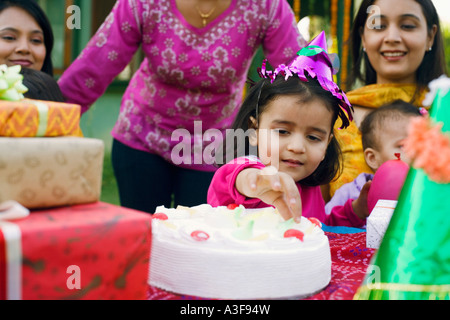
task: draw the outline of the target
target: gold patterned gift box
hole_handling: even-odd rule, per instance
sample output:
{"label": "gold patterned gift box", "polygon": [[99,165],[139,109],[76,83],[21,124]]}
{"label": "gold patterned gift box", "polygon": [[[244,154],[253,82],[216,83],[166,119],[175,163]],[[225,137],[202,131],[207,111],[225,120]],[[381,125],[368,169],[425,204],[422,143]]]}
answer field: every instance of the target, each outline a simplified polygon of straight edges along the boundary
{"label": "gold patterned gift box", "polygon": [[100,199],[103,166],[104,144],[102,140],[88,138],[74,137],[32,138],[12,138],[0,137],[0,203],[9,200],[15,200],[29,209],[46,208],[95,202]]}
{"label": "gold patterned gift box", "polygon": [[76,136],[81,137],[82,133],[80,127],[80,105],[56,102],[26,99],[13,102],[0,100],[0,136],[7,137],[46,137],[69,136]]}

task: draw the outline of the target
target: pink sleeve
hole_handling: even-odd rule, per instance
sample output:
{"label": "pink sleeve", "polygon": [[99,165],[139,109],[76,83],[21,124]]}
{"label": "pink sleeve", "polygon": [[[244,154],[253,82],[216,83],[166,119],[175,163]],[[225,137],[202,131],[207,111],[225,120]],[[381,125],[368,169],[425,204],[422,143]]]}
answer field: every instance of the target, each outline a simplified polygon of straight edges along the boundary
{"label": "pink sleeve", "polygon": [[142,39],[140,16],[142,16],[142,1],[130,0],[119,0],[105,21],[93,37],[79,56],[64,73],[58,82],[61,89],[68,102],[81,104],[83,113],[104,93],[106,89],[113,80],[128,64],[139,47]]}
{"label": "pink sleeve", "polygon": [[277,5],[277,7],[268,9],[271,14],[269,14],[267,29],[263,41],[263,49],[264,53],[267,57],[269,62],[272,66],[276,66],[280,64],[288,64],[297,54],[297,52],[307,45],[306,41],[300,34],[297,25],[296,19],[292,9],[287,1],[271,1],[267,2],[272,6]]}
{"label": "pink sleeve", "polygon": [[359,228],[364,227],[366,220],[362,220],[356,216],[353,210],[352,203],[354,200],[349,198],[343,206],[335,206],[327,217],[325,223],[326,225],[331,226],[343,226]]}
{"label": "pink sleeve", "polygon": [[238,158],[218,169],[213,178],[209,188],[207,201],[212,207],[222,206],[226,206],[230,204],[234,204],[243,205],[248,208],[257,207],[262,201],[258,199],[250,199],[239,193],[235,186],[236,178],[241,171],[248,168],[256,168],[260,169],[264,168],[264,165],[255,159],[249,158]]}

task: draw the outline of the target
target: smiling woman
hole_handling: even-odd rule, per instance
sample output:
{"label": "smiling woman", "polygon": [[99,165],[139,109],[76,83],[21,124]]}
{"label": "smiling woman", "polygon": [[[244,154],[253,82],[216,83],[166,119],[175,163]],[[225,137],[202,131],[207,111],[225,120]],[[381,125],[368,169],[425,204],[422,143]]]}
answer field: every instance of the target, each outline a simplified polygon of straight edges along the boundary
{"label": "smiling woman", "polygon": [[374,70],[376,70],[376,84],[389,83],[416,83],[416,72],[420,66],[426,54],[431,52],[437,30],[437,25],[433,24],[428,30],[427,25],[427,21],[420,5],[416,1],[404,0],[401,9],[396,6],[391,6],[387,0],[378,0],[376,7],[380,9],[374,11],[375,13],[369,15],[368,20],[361,33],[362,43],[363,47]]}
{"label": "smiling woman", "polygon": [[363,0],[355,18],[350,40],[352,48],[353,64],[349,87],[354,86],[359,80],[364,86],[348,92],[348,98],[355,110],[354,121],[347,130],[336,130],[336,135],[341,145],[344,158],[344,173],[329,185],[322,188],[325,200],[329,200],[337,189],[343,185],[352,181],[361,173],[372,173],[371,169],[365,163],[360,134],[358,128],[365,115],[374,109],[394,100],[400,99],[413,104],[417,107],[422,107],[422,102],[427,90],[428,83],[446,73],[443,42],[439,20],[436,10],[431,0]]}
{"label": "smiling woman", "polygon": [[35,1],[13,0],[0,1],[0,64],[5,64],[9,66],[16,65],[44,72],[53,76],[53,67],[51,59],[51,52],[53,48],[53,34],[50,23],[41,8],[37,5]]}

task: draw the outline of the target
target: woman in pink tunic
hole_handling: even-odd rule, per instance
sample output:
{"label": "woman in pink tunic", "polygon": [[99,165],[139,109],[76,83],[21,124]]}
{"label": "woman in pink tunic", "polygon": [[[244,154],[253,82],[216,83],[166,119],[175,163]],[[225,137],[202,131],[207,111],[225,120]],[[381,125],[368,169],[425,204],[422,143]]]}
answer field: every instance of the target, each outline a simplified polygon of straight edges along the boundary
{"label": "woman in pink tunic", "polygon": [[211,143],[203,134],[210,129],[225,130],[231,126],[243,96],[243,89],[251,62],[260,45],[272,66],[290,62],[306,43],[299,35],[292,10],[286,0],[119,0],[105,21],[80,55],[66,71],[58,82],[68,102],[81,104],[83,113],[102,95],[113,80],[128,64],[140,46],[146,56],[139,69],[133,76],[123,97],[119,117],[112,131],[114,139],[112,157],[122,205],[128,207],[152,213],[158,205],[181,205],[190,206],[206,202],[207,189],[216,168],[203,151]]}

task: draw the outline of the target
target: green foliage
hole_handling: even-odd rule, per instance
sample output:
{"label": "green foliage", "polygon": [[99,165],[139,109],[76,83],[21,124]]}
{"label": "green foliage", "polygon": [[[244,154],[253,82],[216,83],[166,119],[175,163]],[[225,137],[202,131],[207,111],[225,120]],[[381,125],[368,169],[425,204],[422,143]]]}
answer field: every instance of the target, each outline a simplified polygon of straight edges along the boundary
{"label": "green foliage", "polygon": [[102,186],[101,201],[112,204],[116,205],[120,205],[117,185],[111,161],[111,157],[110,153],[106,153],[104,158]]}
{"label": "green foliage", "polygon": [[442,27],[442,32],[444,44],[445,54],[446,63],[447,67],[447,72],[450,72],[450,25],[447,25]]}

